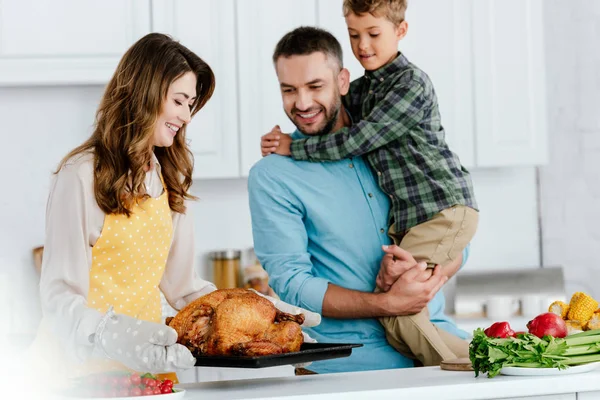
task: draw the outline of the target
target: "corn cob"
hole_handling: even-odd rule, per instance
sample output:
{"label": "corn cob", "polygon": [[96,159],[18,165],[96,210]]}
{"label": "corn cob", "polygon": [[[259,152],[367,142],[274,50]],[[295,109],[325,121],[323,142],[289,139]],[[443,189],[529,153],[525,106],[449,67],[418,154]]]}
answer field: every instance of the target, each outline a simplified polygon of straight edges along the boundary
{"label": "corn cob", "polygon": [[569,309],[567,314],[568,320],[574,320],[579,321],[582,325],[586,325],[598,307],[599,303],[590,296],[585,293],[581,292],[576,292],[572,297],[569,305]]}
{"label": "corn cob", "polygon": [[588,330],[591,330],[600,329],[600,311],[597,310],[590,319],[587,324],[585,328]]}
{"label": "corn cob", "polygon": [[567,335],[570,335],[581,332],[584,330],[583,326],[580,321],[574,320],[567,320],[565,321],[567,328]]}
{"label": "corn cob", "polygon": [[555,301],[549,306],[548,311],[556,314],[561,316],[561,318],[566,319],[567,314],[569,309],[569,305],[562,301]]}

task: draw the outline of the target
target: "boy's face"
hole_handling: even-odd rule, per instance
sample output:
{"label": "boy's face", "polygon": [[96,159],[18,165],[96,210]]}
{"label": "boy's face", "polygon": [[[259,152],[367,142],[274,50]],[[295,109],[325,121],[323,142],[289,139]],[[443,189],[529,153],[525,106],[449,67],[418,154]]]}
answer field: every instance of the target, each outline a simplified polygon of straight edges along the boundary
{"label": "boy's face", "polygon": [[348,92],[349,80],[349,74],[347,70],[343,69],[339,72],[339,66],[322,52],[316,52],[308,55],[299,55],[288,57],[280,57],[276,63],[276,71],[280,85],[284,109],[288,117],[301,132],[307,135],[319,135],[329,133],[332,129],[336,125],[341,107],[341,96]]}
{"label": "boy's face", "polygon": [[406,34],[408,26],[405,20],[397,26],[383,16],[377,17],[369,13],[358,15],[350,12],[345,18],[349,33],[352,50],[354,55],[365,69],[370,71],[375,70],[389,63],[396,57],[398,50],[398,43]]}

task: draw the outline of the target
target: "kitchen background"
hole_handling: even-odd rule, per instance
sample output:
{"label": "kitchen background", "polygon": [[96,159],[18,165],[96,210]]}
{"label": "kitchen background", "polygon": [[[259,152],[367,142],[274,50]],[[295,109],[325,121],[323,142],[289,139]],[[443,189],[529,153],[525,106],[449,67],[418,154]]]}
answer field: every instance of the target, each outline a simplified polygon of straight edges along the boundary
{"label": "kitchen background", "polygon": [[[45,207],[52,172],[63,155],[90,135],[96,106],[119,57],[134,40],[151,30],[170,33],[204,57],[217,73],[217,94],[189,127],[198,175],[192,192],[201,198],[193,210],[196,226],[197,270],[203,278],[213,279],[206,253],[221,248],[247,249],[253,246],[246,184],[247,171],[259,156],[259,137],[277,123],[291,129],[282,111],[269,53],[281,34],[301,24],[317,24],[332,30],[343,44],[353,78],[362,75],[347,46],[339,0],[301,0],[103,1],[59,1],[7,0],[0,2],[0,119],[3,123],[4,150],[0,162],[3,178],[0,191],[0,312],[12,343],[25,346],[32,338],[40,318],[37,290],[38,276],[33,264],[32,249],[43,244]],[[564,270],[566,294],[580,289],[600,298],[600,206],[600,2],[593,0],[409,0],[409,36],[399,48],[431,75],[438,90],[450,143],[472,172],[482,218],[464,274],[561,266]],[[453,304],[453,285],[447,287],[450,310]]]}

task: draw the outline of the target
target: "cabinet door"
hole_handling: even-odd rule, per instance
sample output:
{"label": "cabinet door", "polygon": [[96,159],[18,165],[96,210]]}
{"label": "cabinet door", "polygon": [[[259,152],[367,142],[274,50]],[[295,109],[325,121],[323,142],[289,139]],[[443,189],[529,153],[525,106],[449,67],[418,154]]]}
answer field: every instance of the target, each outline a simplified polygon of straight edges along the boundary
{"label": "cabinet door", "polygon": [[239,89],[241,160],[242,173],[245,177],[254,163],[260,159],[260,137],[271,130],[273,126],[279,124],[284,132],[292,132],[295,128],[284,113],[278,81],[272,61],[272,54],[276,44],[284,34],[301,25],[316,25],[316,4],[314,0],[264,0],[258,1],[238,0],[236,4],[239,68]]}
{"label": "cabinet door", "polygon": [[213,96],[204,107],[194,117],[187,130],[187,137],[195,157],[194,178],[222,178],[239,177],[239,159],[237,91],[235,28],[234,11],[234,0],[180,0],[176,1],[164,0],[153,0],[153,30],[168,34],[193,51],[209,64],[215,74],[216,84]]}
{"label": "cabinet door", "polygon": [[124,52],[138,39],[150,31],[150,7],[149,0],[56,0],[50,1],[28,0],[0,1],[0,86],[60,84],[105,84],[110,78]]}
{"label": "cabinet door", "polygon": [[[464,166],[474,166],[473,109],[470,58],[471,51],[470,42],[470,0],[421,0],[410,2],[405,17],[409,27],[407,35],[399,44],[399,48],[409,60],[428,74],[433,82],[438,98],[443,125],[446,131],[446,139],[451,149],[458,154]],[[364,70],[353,55],[342,10],[342,0],[318,0],[318,24],[335,35],[343,46],[345,66],[350,70],[352,80],[357,79],[364,74]]]}
{"label": "cabinet door", "polygon": [[477,149],[477,166],[503,166],[525,164],[542,164],[547,162],[547,147],[544,58],[543,49],[543,17],[542,0],[507,0],[503,1],[475,0],[473,4],[473,25],[475,97]]}

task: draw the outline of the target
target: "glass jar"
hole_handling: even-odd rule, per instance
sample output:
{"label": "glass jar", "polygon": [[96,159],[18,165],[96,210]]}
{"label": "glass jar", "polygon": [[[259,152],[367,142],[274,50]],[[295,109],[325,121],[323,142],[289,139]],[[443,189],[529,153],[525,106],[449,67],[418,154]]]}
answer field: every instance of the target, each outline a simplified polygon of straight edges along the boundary
{"label": "glass jar", "polygon": [[210,257],[213,269],[214,283],[218,289],[224,289],[240,287],[239,282],[240,284],[240,263],[241,251],[239,250],[228,249],[228,250],[215,251],[210,253]]}

